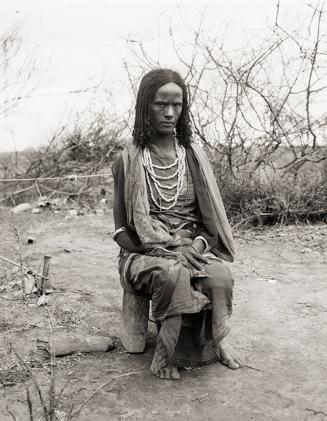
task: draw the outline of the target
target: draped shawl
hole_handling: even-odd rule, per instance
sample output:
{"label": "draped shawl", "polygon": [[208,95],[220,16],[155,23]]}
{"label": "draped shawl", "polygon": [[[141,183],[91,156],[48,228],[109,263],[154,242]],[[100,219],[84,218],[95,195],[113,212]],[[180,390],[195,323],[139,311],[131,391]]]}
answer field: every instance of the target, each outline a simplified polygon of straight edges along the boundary
{"label": "draped shawl", "polygon": [[[180,241],[178,236],[172,236],[165,225],[160,221],[151,217],[145,173],[142,160],[142,149],[132,143],[128,143],[125,147],[122,156],[124,165],[125,185],[125,190],[124,194],[127,217],[127,221],[130,228],[135,230],[141,242],[148,251],[155,248],[165,249],[180,245]],[[211,238],[212,251],[218,256],[229,261],[233,261],[234,255],[234,246],[232,234],[218,186],[209,161],[204,151],[197,145],[192,143],[190,148],[186,149],[188,162],[195,185],[195,189],[202,221]]]}

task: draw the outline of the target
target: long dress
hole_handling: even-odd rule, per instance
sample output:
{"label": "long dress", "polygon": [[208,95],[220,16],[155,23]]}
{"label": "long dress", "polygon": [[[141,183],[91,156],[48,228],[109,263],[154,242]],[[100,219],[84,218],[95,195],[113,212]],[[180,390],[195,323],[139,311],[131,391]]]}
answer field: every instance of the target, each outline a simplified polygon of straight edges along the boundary
{"label": "long dress", "polygon": [[[169,362],[179,366],[193,366],[210,363],[217,360],[217,354],[215,348],[224,336],[228,334],[227,320],[232,313],[233,279],[229,268],[214,254],[209,249],[205,254],[211,263],[203,265],[203,271],[199,273],[172,256],[153,253],[131,253],[121,248],[119,266],[122,287],[137,294],[149,296],[152,301],[152,316],[161,326],[158,334],[156,350],[152,365],[154,371],[164,366]],[[152,193],[148,189],[148,195],[150,202],[150,215],[164,223],[171,236],[183,230],[184,235],[192,239],[200,236],[205,242],[210,243],[210,235],[206,232],[199,210],[199,204],[194,185],[195,179],[190,170],[191,158],[186,161],[186,169],[183,185],[176,204],[171,210],[162,211],[156,206],[151,196],[158,202],[160,198],[152,185]],[[124,215],[124,180],[123,161],[119,157],[113,168],[115,184],[115,208]],[[151,155],[154,163],[162,166],[167,165],[167,158],[152,151]],[[165,175],[175,172],[173,168],[165,171]],[[203,311],[211,300],[211,309]],[[169,189],[164,195],[174,194]]]}

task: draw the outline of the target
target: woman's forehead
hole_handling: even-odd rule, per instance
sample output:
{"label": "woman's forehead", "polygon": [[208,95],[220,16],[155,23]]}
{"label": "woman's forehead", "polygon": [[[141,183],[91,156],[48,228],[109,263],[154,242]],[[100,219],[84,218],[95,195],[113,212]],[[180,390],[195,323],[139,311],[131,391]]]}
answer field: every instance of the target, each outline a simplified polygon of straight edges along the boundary
{"label": "woman's forehead", "polygon": [[170,82],[160,87],[156,92],[154,98],[154,100],[168,98],[177,98],[182,99],[183,95],[183,93],[182,88],[175,83],[174,82]]}

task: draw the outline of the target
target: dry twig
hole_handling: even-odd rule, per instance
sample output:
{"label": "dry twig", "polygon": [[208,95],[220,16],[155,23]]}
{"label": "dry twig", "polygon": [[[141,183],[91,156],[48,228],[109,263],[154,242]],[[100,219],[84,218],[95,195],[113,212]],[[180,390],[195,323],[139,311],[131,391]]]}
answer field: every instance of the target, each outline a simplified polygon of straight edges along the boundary
{"label": "dry twig", "polygon": [[97,389],[86,399],[84,401],[77,410],[72,413],[71,416],[72,417],[76,416],[89,401],[100,391],[105,387],[114,381],[120,378],[127,377],[135,374],[139,374],[141,372],[140,370],[138,371],[130,372],[121,374],[121,375],[116,376],[111,379],[107,381],[103,384]]}

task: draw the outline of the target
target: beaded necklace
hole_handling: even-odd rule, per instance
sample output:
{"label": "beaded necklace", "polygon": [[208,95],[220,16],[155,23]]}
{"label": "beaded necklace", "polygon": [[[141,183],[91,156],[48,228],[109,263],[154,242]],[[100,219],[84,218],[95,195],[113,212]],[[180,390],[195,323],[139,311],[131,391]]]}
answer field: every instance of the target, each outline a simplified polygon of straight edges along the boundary
{"label": "beaded necklace", "polygon": [[[182,204],[182,205],[179,206],[178,211],[180,211],[184,209],[188,202],[190,197],[189,198],[190,192],[190,174],[189,169],[187,163],[186,166],[186,171],[185,169],[186,177],[186,185],[185,198]],[[153,208],[151,211],[154,213],[160,213],[162,212],[162,208],[160,208],[157,210]],[[158,208],[154,202],[153,201],[151,195],[150,195],[149,199],[151,203],[153,206]],[[159,196],[159,206],[161,206],[161,200]]]}
{"label": "beaded necklace", "polygon": [[[177,142],[175,137],[175,149],[177,157],[175,161],[171,164],[166,166],[162,166],[154,164],[151,157],[149,148],[145,148],[142,152],[142,159],[145,170],[146,179],[149,189],[152,202],[161,210],[171,210],[176,204],[183,185],[186,168],[186,157],[185,148]],[[177,169],[170,175],[167,176],[156,174],[155,169],[162,171],[174,168],[176,165]],[[175,193],[172,197],[168,197],[164,194],[163,190],[172,190],[175,189]],[[173,180],[171,179],[178,178],[173,184],[165,184],[164,181]],[[155,197],[152,185],[152,183],[158,195],[159,203]],[[167,205],[161,205],[162,201],[167,203]]]}

